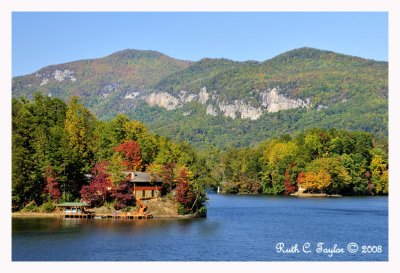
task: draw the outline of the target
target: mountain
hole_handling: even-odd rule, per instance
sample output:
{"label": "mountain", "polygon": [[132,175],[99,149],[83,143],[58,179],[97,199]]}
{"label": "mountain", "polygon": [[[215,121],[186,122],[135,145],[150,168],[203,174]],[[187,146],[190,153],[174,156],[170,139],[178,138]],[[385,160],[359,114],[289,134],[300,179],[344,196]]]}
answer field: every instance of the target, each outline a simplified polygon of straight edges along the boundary
{"label": "mountain", "polygon": [[152,87],[162,79],[170,74],[188,67],[192,62],[177,60],[155,51],[124,50],[99,59],[78,61],[57,65],[52,65],[44,68],[30,75],[13,78],[13,96],[24,96],[31,97],[33,92],[38,91],[47,95],[61,98],[67,100],[74,95],[79,96],[83,103],[92,109],[97,114],[101,117],[102,113],[96,110],[102,108],[106,109],[111,105],[118,103],[118,100],[129,94],[137,94],[134,92],[143,92]]}
{"label": "mountain", "polygon": [[312,48],[300,48],[279,55],[263,62],[250,61],[238,62],[226,59],[214,59],[206,58],[196,62],[177,60],[154,51],[124,50],[99,59],[78,61],[64,64],[48,66],[32,74],[13,78],[12,89],[14,97],[24,96],[31,98],[34,91],[68,100],[70,96],[75,95],[100,118],[109,119],[121,112],[144,122],[155,132],[181,140],[186,140],[201,148],[211,145],[222,147],[249,145],[270,137],[311,127],[329,128],[334,127],[350,130],[361,130],[387,137],[388,115],[388,63],[365,59]]}

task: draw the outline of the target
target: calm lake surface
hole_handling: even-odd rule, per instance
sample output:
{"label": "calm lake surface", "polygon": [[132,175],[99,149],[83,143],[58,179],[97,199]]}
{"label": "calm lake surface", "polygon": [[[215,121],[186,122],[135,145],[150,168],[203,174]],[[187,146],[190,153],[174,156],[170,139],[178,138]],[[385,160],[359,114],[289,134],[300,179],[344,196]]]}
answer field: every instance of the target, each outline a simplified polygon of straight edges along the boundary
{"label": "calm lake surface", "polygon": [[[12,218],[12,261],[202,261],[329,261],[333,260],[370,261],[386,261],[388,257],[388,197],[303,198],[209,194],[208,217],[204,219],[189,219],[171,220],[154,219],[141,221],[104,219]],[[351,254],[347,248],[350,243],[357,243],[358,250]],[[276,248],[279,243],[284,244],[280,252]],[[329,254],[336,244],[337,253]],[[356,245],[350,244],[350,251],[354,252]],[[318,243],[323,243],[322,249],[318,248]],[[379,245],[382,249],[381,253],[368,253],[379,252]],[[363,245],[367,253],[363,253]],[[296,253],[282,253],[291,251]]]}

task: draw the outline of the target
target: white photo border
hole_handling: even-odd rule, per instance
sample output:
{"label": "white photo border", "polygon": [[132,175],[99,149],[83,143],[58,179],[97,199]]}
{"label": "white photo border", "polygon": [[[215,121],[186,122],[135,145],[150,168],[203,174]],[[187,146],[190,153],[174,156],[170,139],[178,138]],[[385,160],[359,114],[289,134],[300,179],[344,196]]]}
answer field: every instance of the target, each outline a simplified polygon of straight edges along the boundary
{"label": "white photo border", "polygon": [[[147,270],[162,272],[188,272],[220,271],[263,272],[267,271],[278,272],[287,272],[291,270],[298,272],[337,272],[343,270],[350,272],[396,272],[400,257],[398,232],[400,228],[399,223],[399,209],[400,205],[399,190],[400,173],[396,166],[400,161],[400,137],[398,117],[400,117],[400,60],[399,23],[400,9],[398,1],[394,0],[250,0],[148,0],[144,1],[130,0],[3,0],[0,4],[0,53],[1,113],[0,117],[2,130],[1,137],[1,161],[0,206],[2,210],[0,242],[0,263],[2,272],[69,272],[106,272]],[[12,262],[11,251],[11,94],[12,64],[11,59],[12,45],[11,41],[12,25],[12,12],[25,11],[36,12],[40,11],[53,12],[58,11],[69,12],[90,11],[94,12],[127,11],[230,11],[291,11],[295,12],[304,11],[361,11],[376,11],[389,13],[389,161],[390,168],[389,227],[389,261],[385,262],[32,262]]]}

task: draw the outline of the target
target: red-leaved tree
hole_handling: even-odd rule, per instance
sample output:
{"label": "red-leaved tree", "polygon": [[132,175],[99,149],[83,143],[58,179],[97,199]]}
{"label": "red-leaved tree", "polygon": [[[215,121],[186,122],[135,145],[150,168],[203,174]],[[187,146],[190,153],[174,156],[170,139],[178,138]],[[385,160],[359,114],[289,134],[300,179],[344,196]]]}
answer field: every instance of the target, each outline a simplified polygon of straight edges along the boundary
{"label": "red-leaved tree", "polygon": [[98,207],[103,205],[112,186],[109,175],[106,171],[107,171],[108,162],[98,162],[94,167],[92,171],[93,177],[91,181],[88,185],[83,186],[80,192],[82,201],[94,206]]}
{"label": "red-leaved tree", "polygon": [[111,197],[115,198],[115,202],[114,207],[116,209],[122,209],[126,207],[126,206],[133,205],[134,200],[132,190],[128,182],[121,182],[117,187],[113,188],[112,192]]}
{"label": "red-leaved tree", "polygon": [[126,167],[127,170],[141,170],[142,166],[141,148],[138,142],[133,140],[128,140],[115,147],[114,149],[115,151],[120,153],[123,155],[124,159],[125,160],[121,163]]}
{"label": "red-leaved tree", "polygon": [[162,190],[163,194],[169,193],[175,185],[174,184],[174,172],[175,164],[171,163],[170,163],[162,165],[160,176],[163,182],[162,186]]}
{"label": "red-leaved tree", "polygon": [[289,195],[295,192],[296,191],[296,187],[292,182],[290,176],[290,174],[288,170],[286,170],[285,173],[285,178],[284,182],[285,190],[284,194],[287,195]]}
{"label": "red-leaved tree", "polygon": [[189,182],[189,172],[186,168],[182,168],[178,176],[178,182],[176,192],[176,200],[183,206],[187,213],[188,212],[189,212],[195,201],[196,197],[192,190],[191,190]]}
{"label": "red-leaved tree", "polygon": [[44,192],[48,197],[49,202],[51,200],[57,201],[60,199],[61,195],[61,194],[58,183],[56,179],[56,175],[52,167],[51,166],[47,166],[46,168],[45,175],[45,179],[46,183],[45,187]]}

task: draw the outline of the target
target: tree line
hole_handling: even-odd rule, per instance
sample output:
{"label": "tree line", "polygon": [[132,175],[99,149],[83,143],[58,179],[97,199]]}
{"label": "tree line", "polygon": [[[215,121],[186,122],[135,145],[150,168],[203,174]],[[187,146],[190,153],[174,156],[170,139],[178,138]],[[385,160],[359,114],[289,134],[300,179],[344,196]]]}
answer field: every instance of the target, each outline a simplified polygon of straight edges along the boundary
{"label": "tree line", "polygon": [[222,182],[223,190],[230,193],[240,193],[291,194],[297,191],[299,186],[311,193],[320,193],[350,195],[383,195],[388,194],[388,147],[386,141],[375,139],[371,133],[357,131],[351,132],[344,130],[331,129],[325,130],[314,128],[292,135],[285,135],[265,141],[254,147],[242,148],[230,148],[220,156],[218,177]]}

